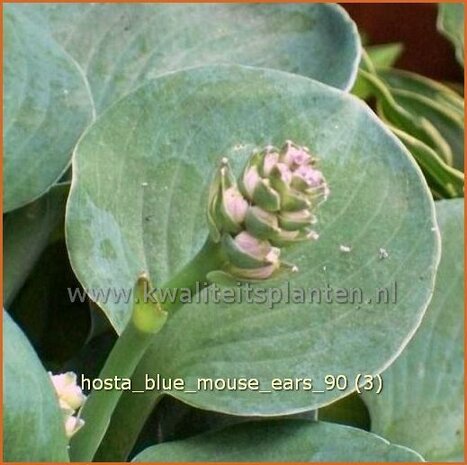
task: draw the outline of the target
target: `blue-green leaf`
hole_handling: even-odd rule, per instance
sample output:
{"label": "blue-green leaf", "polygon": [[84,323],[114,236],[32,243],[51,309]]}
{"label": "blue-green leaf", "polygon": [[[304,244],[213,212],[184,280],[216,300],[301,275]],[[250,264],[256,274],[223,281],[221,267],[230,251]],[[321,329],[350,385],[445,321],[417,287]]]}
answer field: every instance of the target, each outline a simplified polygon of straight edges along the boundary
{"label": "blue-green leaf", "polygon": [[439,31],[445,35],[452,43],[455,47],[457,60],[460,64],[464,65],[464,3],[440,3],[438,7],[439,8],[437,24]]}
{"label": "blue-green leaf", "polygon": [[4,448],[4,460],[8,462],[68,462],[68,457],[63,415],[60,409],[53,385],[48,375],[27,339],[22,332],[4,310],[3,314],[4,382],[3,414],[4,428],[3,444]]}
{"label": "blue-green leaf", "polygon": [[299,421],[270,421],[238,425],[219,431],[196,436],[185,440],[165,443],[148,448],[135,458],[133,462],[204,462],[208,461],[225,462],[359,462],[423,462],[422,456],[409,449],[391,444],[380,437],[354,428],[322,422],[314,423]]}
{"label": "blue-green leaf", "polygon": [[[228,156],[237,172],[253,148],[290,139],[305,145],[320,158],[321,167],[331,187],[331,196],[319,211],[319,241],[297,245],[284,254],[284,259],[297,264],[300,271],[287,279],[265,284],[282,290],[280,302],[270,308],[262,302],[217,303],[205,292],[208,303],[188,303],[170,318],[141,367],[141,372],[184,378],[190,387],[198,377],[258,377],[266,390],[274,377],[314,378],[316,389],[323,389],[326,374],[345,375],[350,385],[342,391],[332,389],[315,395],[305,391],[275,391],[266,396],[255,392],[173,392],[179,399],[202,408],[244,415],[288,414],[318,408],[352,392],[357,373],[377,373],[397,356],[417,327],[431,295],[439,253],[432,199],[419,169],[401,143],[393,137],[368,108],[352,96],[306,78],[277,71],[235,66],[214,66],[179,72],[152,81],[113,106],[90,129],[77,147],[74,165],[76,175],[67,207],[67,239],[72,265],[83,286],[89,289],[131,289],[139,273],[147,271],[155,285],[162,286],[194,256],[207,236],[206,206],[210,179],[222,156]],[[376,288],[385,287],[394,294],[394,281],[401,298],[386,305],[351,302],[287,302],[286,289],[290,283],[291,288],[361,288],[363,295],[373,298]],[[132,303],[111,299],[99,303],[118,332],[122,330],[129,318]],[[151,400],[139,410],[134,405],[125,409],[125,438],[131,437],[130,429],[150,412]],[[342,252],[341,245],[352,246],[349,253]]]}
{"label": "blue-green leaf", "polygon": [[384,388],[380,394],[368,393],[363,397],[370,410],[372,431],[388,439],[415,449],[430,461],[463,461],[464,441],[464,323],[464,266],[463,262],[464,248],[464,201],[457,199],[437,202],[437,215],[442,238],[442,256],[432,300],[420,327],[402,355],[383,374]]}
{"label": "blue-green leaf", "polygon": [[278,69],[311,77],[341,89],[350,89],[354,81],[360,57],[360,42],[355,25],[341,6],[326,4],[278,4],[272,5],[250,4],[110,4],[95,3],[87,4],[24,6],[28,11],[44,13],[59,41],[82,66],[89,80],[98,112],[149,79],[184,68],[217,63],[234,63]]}
{"label": "blue-green leaf", "polygon": [[5,148],[3,173],[4,177],[4,201],[3,206],[5,212],[18,208],[37,198],[58,180],[69,164],[73,147],[84,129],[92,118],[92,104],[86,81],[79,67],[69,55],[55,42],[42,22],[33,20],[13,5],[5,5],[4,18],[4,144]]}

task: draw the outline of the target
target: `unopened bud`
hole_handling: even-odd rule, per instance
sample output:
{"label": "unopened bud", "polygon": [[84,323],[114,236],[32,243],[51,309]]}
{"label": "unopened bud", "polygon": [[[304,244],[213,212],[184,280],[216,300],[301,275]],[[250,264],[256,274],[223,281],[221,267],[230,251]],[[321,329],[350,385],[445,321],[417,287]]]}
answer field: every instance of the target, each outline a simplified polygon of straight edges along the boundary
{"label": "unopened bud", "polygon": [[84,420],[80,418],[73,416],[69,416],[65,421],[65,429],[66,435],[69,439],[70,438],[78,431],[82,428],[84,424]]}
{"label": "unopened bud", "polygon": [[223,243],[225,250],[230,262],[235,266],[246,268],[254,268],[271,263],[266,258],[271,250],[271,246],[268,241],[258,239],[247,232],[242,232],[233,238],[229,235],[223,235]]}
{"label": "unopened bud", "polygon": [[258,168],[255,166],[250,166],[245,172],[242,179],[242,184],[241,184],[243,192],[246,197],[251,200],[253,199],[253,195],[257,187],[261,183],[261,178],[258,172]]}
{"label": "unopened bud", "polygon": [[290,231],[297,230],[315,223],[317,218],[307,209],[295,211],[288,211],[282,212],[279,216],[279,221],[280,227],[286,230]]}
{"label": "unopened bud", "polygon": [[209,195],[208,208],[208,223],[211,234],[216,243],[220,240],[221,235],[225,232],[233,233],[242,231],[241,224],[244,218],[248,204],[239,191],[234,177],[227,159],[224,157],[212,183]]}
{"label": "unopened bud", "polygon": [[271,171],[277,164],[279,160],[279,153],[273,150],[274,151],[269,151],[265,153],[263,164],[262,175],[266,177],[270,175]]}
{"label": "unopened bud", "polygon": [[83,420],[77,417],[73,416],[76,411],[81,408],[87,398],[83,393],[80,386],[78,386],[76,374],[72,372],[68,372],[61,374],[53,375],[50,371],[49,374],[58,398],[60,408],[63,416],[66,435],[69,438],[75,434],[84,424]]}
{"label": "unopened bud", "polygon": [[253,206],[248,208],[245,220],[245,224],[246,230],[256,237],[262,239],[267,239],[272,237],[278,230],[278,220],[277,215],[266,211],[257,206]]}
{"label": "unopened bud", "polygon": [[62,409],[75,411],[81,407],[86,399],[86,397],[83,393],[81,388],[77,383],[77,378],[75,373],[71,372],[67,372],[63,374],[53,375],[49,373],[56,392],[58,396],[59,402]]}
{"label": "unopened bud", "polygon": [[305,147],[299,147],[294,144],[290,141],[287,141],[284,146],[281,152],[281,157],[284,162],[290,167],[296,167],[302,165],[308,164],[312,161],[311,157],[308,151]]}
{"label": "unopened bud", "polygon": [[276,276],[278,271],[282,269],[294,270],[293,266],[279,261],[280,248],[294,243],[318,239],[319,235],[310,227],[316,222],[315,209],[328,197],[329,189],[323,174],[316,166],[316,160],[307,149],[288,140],[281,150],[269,145],[264,149],[251,155],[237,183],[225,158],[211,186],[208,211],[208,216],[211,238],[216,242],[222,241],[222,249],[227,257],[224,269],[216,271],[218,277],[229,274],[242,279],[261,280]]}
{"label": "unopened bud", "polygon": [[239,191],[236,187],[230,187],[223,193],[222,204],[222,210],[225,217],[228,222],[231,223],[237,227],[244,221],[245,217],[248,207],[248,203],[243,197]]}

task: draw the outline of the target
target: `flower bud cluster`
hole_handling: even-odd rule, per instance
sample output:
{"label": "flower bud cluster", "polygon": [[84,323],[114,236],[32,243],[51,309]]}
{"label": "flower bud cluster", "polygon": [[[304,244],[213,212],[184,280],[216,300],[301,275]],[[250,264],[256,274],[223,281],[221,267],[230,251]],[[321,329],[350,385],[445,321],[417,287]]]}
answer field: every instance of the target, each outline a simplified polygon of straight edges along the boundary
{"label": "flower bud cluster", "polygon": [[58,397],[59,403],[64,419],[65,429],[67,437],[70,438],[84,425],[84,421],[74,414],[82,407],[86,399],[86,398],[77,382],[76,374],[72,372],[68,372],[61,374],[54,375],[49,372],[53,384]]}
{"label": "flower bud cluster", "polygon": [[301,147],[289,141],[279,150],[269,145],[262,151],[253,153],[249,159],[238,182],[233,175],[227,159],[224,158],[212,184],[208,203],[208,220],[211,238],[216,242],[221,242],[227,258],[226,273],[244,280],[264,280],[272,277],[282,268],[292,267],[280,260],[281,248],[299,242],[309,240],[317,240],[319,236],[313,227],[317,220],[315,214],[316,208],[329,196],[329,188],[321,171],[316,168],[316,160],[306,147]]}

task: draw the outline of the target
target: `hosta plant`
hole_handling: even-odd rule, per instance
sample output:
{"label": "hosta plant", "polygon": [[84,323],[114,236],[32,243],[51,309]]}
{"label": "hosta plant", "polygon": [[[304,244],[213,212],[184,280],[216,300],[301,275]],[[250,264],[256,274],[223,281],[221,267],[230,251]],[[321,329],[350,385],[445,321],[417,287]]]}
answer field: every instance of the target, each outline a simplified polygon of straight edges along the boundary
{"label": "hosta plant", "polygon": [[5,36],[4,301],[4,460],[9,461],[318,461],[385,461],[462,460],[463,451],[463,355],[462,351],[463,97],[443,84],[391,67],[399,47],[363,48],[355,23],[340,6],[329,4],[242,5],[238,4],[9,4],[4,9]]}

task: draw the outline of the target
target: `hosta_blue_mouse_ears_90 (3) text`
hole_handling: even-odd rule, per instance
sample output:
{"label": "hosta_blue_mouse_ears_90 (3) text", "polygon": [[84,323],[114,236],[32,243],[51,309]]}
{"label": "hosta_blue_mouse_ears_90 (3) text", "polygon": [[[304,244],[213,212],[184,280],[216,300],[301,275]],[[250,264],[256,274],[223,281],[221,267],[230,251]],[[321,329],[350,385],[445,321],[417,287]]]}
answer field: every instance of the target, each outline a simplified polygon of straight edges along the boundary
{"label": "hosta_blue_mouse_ears_90 (3) text", "polygon": [[314,227],[317,221],[316,210],[329,195],[329,187],[322,173],[317,167],[317,158],[312,156],[308,148],[287,141],[281,149],[271,146],[252,153],[238,180],[234,176],[227,158],[223,158],[212,182],[208,202],[208,220],[211,240],[221,245],[225,258],[223,269],[209,273],[208,278],[212,281],[260,281],[275,277],[283,271],[298,271],[297,267],[280,259],[281,248],[302,241],[317,240],[319,236]]}

